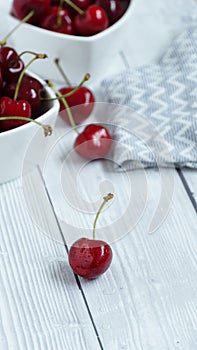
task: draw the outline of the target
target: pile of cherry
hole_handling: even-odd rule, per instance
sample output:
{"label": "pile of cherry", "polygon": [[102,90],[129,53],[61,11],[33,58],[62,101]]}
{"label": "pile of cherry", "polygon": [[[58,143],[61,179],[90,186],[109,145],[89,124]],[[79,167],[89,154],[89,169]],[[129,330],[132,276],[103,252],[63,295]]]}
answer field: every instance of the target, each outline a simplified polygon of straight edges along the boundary
{"label": "pile of cherry", "polygon": [[[25,66],[21,56],[17,54],[16,50],[8,46],[1,46],[0,51],[0,118],[5,117],[5,120],[0,120],[0,132],[7,131],[20,126],[28,122],[29,120],[34,119],[42,115],[48,99],[44,96],[45,89],[43,85],[35,78],[30,75],[25,73],[27,66]],[[51,82],[48,82],[49,86],[53,88],[60,102],[60,116],[67,123],[72,125],[77,134],[77,137],[74,143],[75,150],[80,156],[91,160],[101,158],[109,152],[112,140],[109,132],[106,127],[96,124],[88,124],[83,131],[79,133],[77,126],[90,116],[94,107],[95,99],[92,91],[83,85],[83,82],[89,79],[89,74],[86,74],[84,79],[78,87],[74,86],[64,87],[57,91]],[[34,54],[30,63],[39,58],[46,58],[46,55]],[[12,119],[11,116],[19,117],[18,119]]]}
{"label": "pile of cherry", "polygon": [[[22,59],[15,49],[9,46],[0,46],[0,118],[13,116],[22,118],[20,119],[10,119],[0,120],[0,132],[7,131],[20,126],[28,122],[29,120],[34,119],[43,114],[47,108],[46,101],[42,100],[41,96],[45,97],[45,90],[43,85],[37,79],[26,73],[26,68]],[[41,54],[33,54],[32,62],[39,58],[45,59],[48,56]],[[29,52],[25,52],[22,54],[26,54]],[[26,117],[26,120],[21,119]]]}
{"label": "pile of cherry", "polygon": [[104,30],[119,20],[123,15],[128,7],[130,0],[56,0],[14,0],[12,7],[12,15],[21,20],[31,11],[34,10],[34,15],[30,18],[28,22],[34,25],[48,30],[70,35],[89,36],[96,34]]}

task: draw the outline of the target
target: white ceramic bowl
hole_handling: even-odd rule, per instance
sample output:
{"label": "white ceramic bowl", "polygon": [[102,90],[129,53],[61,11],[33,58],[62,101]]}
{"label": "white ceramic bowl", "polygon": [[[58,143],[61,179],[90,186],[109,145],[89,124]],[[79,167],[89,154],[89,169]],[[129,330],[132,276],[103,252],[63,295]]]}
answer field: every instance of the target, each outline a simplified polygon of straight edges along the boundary
{"label": "white ceramic bowl", "polygon": [[[40,144],[38,157],[44,152],[43,148],[48,143],[51,136],[44,137],[44,133],[43,129],[32,122],[31,122],[24,125],[11,130],[0,133],[0,162],[1,166],[0,177],[0,182],[1,184],[13,179],[22,175],[25,156],[29,145],[32,139],[36,135],[38,143]],[[49,124],[52,128],[55,124],[56,120],[59,110],[59,102],[56,100],[50,102],[47,108],[48,110],[39,117],[36,120],[44,124]],[[35,158],[29,160],[29,169],[36,165],[39,161],[36,156]],[[52,98],[56,96],[50,88],[46,86],[46,91],[48,96]],[[39,80],[41,83],[46,85],[43,80],[36,75],[29,72],[29,74]],[[27,165],[25,169],[28,169]]]}
{"label": "white ceramic bowl", "polygon": [[[121,50],[124,44],[124,38],[125,34],[129,29],[129,20],[131,20],[132,14],[132,5],[134,0],[131,1],[125,13],[115,24],[103,31],[95,35],[87,37],[68,35],[57,33],[43,29],[37,27],[29,24],[23,24],[12,36],[10,40],[16,49],[20,52],[24,50],[31,50],[42,53],[46,53],[49,59],[44,62],[35,62],[32,66],[31,70],[38,74],[46,79],[62,82],[62,78],[54,63],[55,58],[60,58],[63,68],[71,81],[74,83],[78,83],[88,71],[91,75],[91,81],[95,81],[106,74],[111,61],[117,53]],[[9,25],[9,29],[13,28],[18,22],[18,20],[8,14],[5,22]]]}

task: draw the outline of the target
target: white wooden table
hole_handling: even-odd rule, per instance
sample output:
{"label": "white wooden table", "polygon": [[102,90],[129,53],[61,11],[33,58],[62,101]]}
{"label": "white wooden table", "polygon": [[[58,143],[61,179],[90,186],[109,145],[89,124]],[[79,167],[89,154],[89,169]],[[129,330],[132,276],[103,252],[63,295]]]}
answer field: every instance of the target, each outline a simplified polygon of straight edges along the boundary
{"label": "white wooden table", "polygon": [[[153,214],[158,205],[162,185],[159,171],[153,170],[146,171],[147,201],[141,216],[125,235],[127,228],[126,222],[122,219],[122,225],[116,225],[116,217],[120,224],[128,203],[132,205],[133,211],[139,215],[143,198],[134,191],[134,203],[128,195],[128,190],[138,189],[145,176],[139,171],[133,171],[128,185],[128,179],[126,174],[121,175],[110,171],[107,162],[82,168],[77,184],[80,192],[86,201],[94,204],[102,198],[99,188],[102,181],[108,180],[101,192],[108,189],[115,191],[115,198],[111,206],[104,211],[98,226],[102,230],[106,225],[123,231],[116,232],[117,241],[111,244],[114,254],[112,266],[101,278],[91,281],[86,281],[74,275],[68,265],[66,244],[73,240],[68,228],[74,228],[79,235],[87,231],[93,221],[93,214],[81,212],[67,202],[68,198],[61,197],[54,180],[58,175],[54,167],[51,174],[46,168],[44,179],[37,167],[23,180],[19,179],[0,185],[0,349],[5,350],[101,350],[197,350],[197,321],[196,312],[197,300],[196,295],[197,285],[196,262],[196,219],[197,173],[191,170],[174,171],[171,175],[168,170],[162,172],[163,180],[174,179],[173,194],[169,201],[170,206],[164,220],[153,234],[149,234],[148,228]],[[160,57],[171,40],[184,27],[186,15],[191,15],[192,0],[163,1],[159,0],[136,0],[134,17],[129,34],[125,34],[126,45],[124,50],[114,60],[106,74],[118,72],[126,67],[150,63]],[[91,85],[100,100],[102,97],[99,84]],[[2,12],[5,4],[0,0]]]}

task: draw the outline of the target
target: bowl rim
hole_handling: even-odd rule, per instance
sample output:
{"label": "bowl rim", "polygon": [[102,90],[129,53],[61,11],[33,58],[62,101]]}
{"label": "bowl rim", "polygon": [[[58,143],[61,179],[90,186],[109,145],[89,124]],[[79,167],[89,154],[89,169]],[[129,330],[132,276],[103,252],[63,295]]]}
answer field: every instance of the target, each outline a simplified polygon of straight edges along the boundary
{"label": "bowl rim", "polygon": [[[58,114],[59,108],[59,104],[58,100],[53,100],[51,101],[52,105],[47,111],[37,118],[35,119],[37,120],[42,123],[43,123],[45,119],[47,119],[50,114]],[[35,123],[30,122],[16,128],[14,128],[10,130],[4,131],[0,133],[0,139],[4,139],[3,138],[16,133],[20,131],[25,130],[33,126],[35,126]],[[55,93],[45,82],[41,77],[34,73],[28,70],[27,71],[26,73],[30,75],[34,78],[41,82],[48,94],[50,98],[52,98],[56,97]]]}
{"label": "bowl rim", "polygon": [[[60,33],[55,32],[42,28],[36,26],[28,23],[22,23],[21,27],[34,29],[33,30],[36,32],[40,33],[47,35],[50,33],[51,36],[55,38],[64,39],[68,39],[69,41],[80,42],[92,42],[108,35],[116,30],[120,27],[121,27],[123,23],[127,21],[131,13],[134,0],[130,0],[129,4],[125,12],[121,18],[116,22],[112,25],[104,30],[103,31],[91,36],[78,36]],[[10,18],[18,24],[19,20],[11,14],[11,6],[8,13],[9,18]]]}

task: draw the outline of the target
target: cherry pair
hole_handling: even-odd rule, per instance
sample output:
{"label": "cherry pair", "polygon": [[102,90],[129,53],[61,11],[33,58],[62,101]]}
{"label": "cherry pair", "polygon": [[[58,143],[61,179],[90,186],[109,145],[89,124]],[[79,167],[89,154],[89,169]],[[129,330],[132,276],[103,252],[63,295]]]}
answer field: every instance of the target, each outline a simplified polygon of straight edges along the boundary
{"label": "cherry pair", "polygon": [[[35,118],[41,115],[41,106],[44,107],[44,102],[41,102],[40,95],[44,92],[44,88],[40,82],[36,79],[25,73],[30,64],[35,60],[39,58],[46,58],[46,55],[40,54],[33,54],[35,58],[33,58],[26,67],[17,52],[13,48],[6,46],[2,46],[0,49],[0,62],[2,81],[1,86],[0,109],[0,117],[11,116],[18,116],[28,118]],[[0,124],[0,128],[1,132],[9,130],[22,125],[29,121],[25,120],[8,119],[10,120],[1,120]]]}
{"label": "cherry pair", "polygon": [[85,81],[89,80],[90,76],[91,75],[87,74],[85,76],[78,86],[72,87],[60,64],[59,59],[56,59],[55,62],[60,72],[63,76],[65,80],[69,87],[63,87],[57,91],[51,81],[48,82],[49,86],[53,88],[60,102],[60,116],[66,123],[70,124],[77,133],[77,137],[74,143],[74,147],[76,152],[82,157],[89,160],[92,160],[104,157],[109,151],[111,147],[112,139],[110,134],[106,127],[102,125],[96,124],[88,124],[80,134],[77,128],[77,125],[85,121],[91,114],[93,110],[95,102],[95,98],[91,90],[84,86]]}
{"label": "cherry pair", "polygon": [[[7,40],[14,31],[23,23],[29,20],[33,16],[33,12],[31,12],[23,18],[21,22],[14,27],[0,43],[0,119],[1,117],[0,126],[0,132],[9,130],[22,125],[42,114],[42,106],[44,110],[45,102],[41,102],[40,95],[46,91],[38,80],[26,73],[26,71],[33,62],[38,59],[43,59],[47,57],[45,54],[39,54],[27,51],[24,52],[19,55],[13,47],[6,46]],[[21,56],[27,53],[34,56],[25,67]],[[15,118],[10,118],[12,116]]]}

